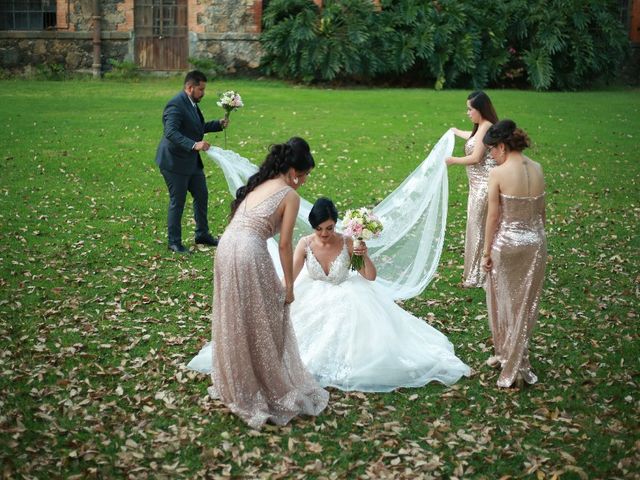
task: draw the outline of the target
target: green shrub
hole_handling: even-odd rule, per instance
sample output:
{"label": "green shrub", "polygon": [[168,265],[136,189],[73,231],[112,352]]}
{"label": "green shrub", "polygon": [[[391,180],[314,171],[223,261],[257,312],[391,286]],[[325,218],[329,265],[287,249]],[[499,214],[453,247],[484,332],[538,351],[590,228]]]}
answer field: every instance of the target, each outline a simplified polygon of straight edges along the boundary
{"label": "green shrub", "polygon": [[513,0],[506,2],[477,2],[469,0],[439,0],[431,2],[416,2],[412,0],[383,0],[377,12],[370,0],[325,1],[321,10],[310,0],[273,0],[264,11],[264,29],[261,39],[265,54],[262,65],[266,74],[305,82],[361,79],[430,82],[437,88],[452,87],[479,88],[498,85],[529,85],[539,90],[554,89],[574,89],[614,77],[627,55],[628,45],[623,27],[617,17],[616,2],[612,0]]}
{"label": "green shrub", "polygon": [[189,63],[193,68],[202,72],[206,75],[209,80],[212,80],[219,76],[225,69],[214,60],[209,58],[203,58],[189,57],[188,59]]}
{"label": "green shrub", "polygon": [[64,65],[57,63],[46,63],[44,64],[40,64],[36,66],[35,78],[41,80],[49,80],[60,81],[65,79],[68,75]]}
{"label": "green shrub", "polygon": [[[552,89],[577,89],[601,80],[607,81],[614,77],[619,70],[628,53],[628,41],[623,27],[618,19],[618,2],[595,0],[537,0],[527,2],[529,13],[513,24],[513,28],[509,35],[509,42],[516,51],[521,52],[520,62],[526,71],[530,85],[539,90]],[[515,19],[517,11],[511,10],[511,17]]]}
{"label": "green shrub", "polygon": [[267,74],[308,82],[374,76],[380,69],[378,57],[370,48],[370,32],[375,23],[374,6],[370,0],[330,0],[325,2],[321,11],[313,2],[306,0],[273,0],[265,10],[264,21],[265,30],[260,38],[267,54],[263,60],[263,66]]}
{"label": "green shrub", "polygon": [[109,59],[108,63],[112,66],[110,71],[106,72],[104,75],[105,78],[116,79],[134,79],[138,78],[140,74],[138,66],[133,62],[124,60],[120,61],[115,59]]}
{"label": "green shrub", "polygon": [[499,67],[507,60],[504,36],[506,25],[504,14],[505,8],[503,2],[490,2],[480,5],[474,2],[450,1],[444,0],[436,3],[422,4],[408,0],[382,1],[382,8],[379,14],[375,48],[383,53],[382,63],[394,74],[410,75],[418,79],[432,79],[437,89],[447,86],[469,86],[480,88],[499,77]]}
{"label": "green shrub", "polygon": [[316,77],[311,59],[311,52],[316,39],[316,31],[315,26],[320,12],[315,4],[307,0],[273,0],[269,4],[263,15],[264,30],[261,36],[261,41],[266,53],[262,63],[267,74],[296,80],[313,81]]}

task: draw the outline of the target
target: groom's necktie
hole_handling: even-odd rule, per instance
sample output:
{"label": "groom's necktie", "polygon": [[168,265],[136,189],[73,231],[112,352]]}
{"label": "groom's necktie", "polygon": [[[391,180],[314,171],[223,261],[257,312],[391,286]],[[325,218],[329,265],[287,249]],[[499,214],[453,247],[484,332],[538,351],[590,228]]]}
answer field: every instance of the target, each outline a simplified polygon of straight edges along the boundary
{"label": "groom's necktie", "polygon": [[197,104],[196,103],[195,107],[199,118],[202,124],[203,123],[204,125],[204,118]]}

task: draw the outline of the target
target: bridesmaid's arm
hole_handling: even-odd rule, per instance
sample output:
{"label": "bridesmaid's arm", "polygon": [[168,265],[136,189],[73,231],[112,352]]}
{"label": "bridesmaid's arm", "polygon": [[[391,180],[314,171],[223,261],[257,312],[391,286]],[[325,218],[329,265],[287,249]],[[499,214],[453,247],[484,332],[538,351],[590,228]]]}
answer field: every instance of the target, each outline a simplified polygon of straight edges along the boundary
{"label": "bridesmaid's arm", "polygon": [[[543,209],[542,213],[543,227],[546,227],[546,196],[544,200],[543,198]],[[543,186],[542,192],[543,190],[543,193],[546,189],[546,186],[544,180],[543,170],[541,166],[538,164],[539,172],[542,180]]]}
{"label": "bridesmaid's arm", "polygon": [[471,131],[464,131],[454,127],[450,129],[454,135],[461,138],[465,140],[469,139],[471,135]]}
{"label": "bridesmaid's arm", "polygon": [[482,141],[487,131],[492,125],[490,122],[484,122],[479,125],[475,135],[475,137],[480,140],[476,142],[472,153],[463,157],[447,157],[446,162],[447,165],[458,164],[467,166],[475,164],[480,162],[485,154],[486,148]]}
{"label": "bridesmaid's arm", "polygon": [[498,175],[494,168],[489,174],[488,189],[488,207],[484,241],[483,256],[482,262],[485,270],[489,271],[492,267],[491,250],[494,237],[497,229],[499,218],[499,182],[497,178]]}
{"label": "bridesmaid's arm", "polygon": [[279,249],[279,254],[284,276],[284,281],[286,292],[286,296],[285,303],[290,303],[294,301],[293,288],[293,251],[292,244],[293,230],[300,203],[300,198],[295,191],[291,191],[285,197],[283,202],[284,206],[283,215],[280,232]]}
{"label": "bridesmaid's arm", "polygon": [[306,242],[304,237],[300,239],[297,245],[293,255],[293,281],[294,283],[303,268],[306,256]]}

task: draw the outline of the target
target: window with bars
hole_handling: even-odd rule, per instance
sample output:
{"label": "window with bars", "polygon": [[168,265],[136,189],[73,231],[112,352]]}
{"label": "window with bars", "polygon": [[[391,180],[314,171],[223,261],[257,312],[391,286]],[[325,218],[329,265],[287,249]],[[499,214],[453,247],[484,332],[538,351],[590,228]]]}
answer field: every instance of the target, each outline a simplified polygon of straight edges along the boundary
{"label": "window with bars", "polygon": [[140,0],[135,3],[134,17],[137,35],[145,37],[173,37],[186,35],[187,16],[187,4],[185,0]]}
{"label": "window with bars", "polygon": [[0,0],[0,30],[44,30],[56,27],[56,0]]}

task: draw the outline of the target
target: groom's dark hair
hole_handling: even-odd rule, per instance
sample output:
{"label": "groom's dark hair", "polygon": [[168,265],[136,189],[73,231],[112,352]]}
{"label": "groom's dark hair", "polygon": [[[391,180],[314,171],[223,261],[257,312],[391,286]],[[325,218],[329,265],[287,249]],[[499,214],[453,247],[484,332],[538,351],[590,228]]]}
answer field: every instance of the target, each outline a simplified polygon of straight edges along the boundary
{"label": "groom's dark hair", "polygon": [[203,72],[196,70],[187,73],[185,77],[184,84],[185,86],[190,84],[197,85],[203,82],[207,83],[207,77]]}
{"label": "groom's dark hair", "polygon": [[322,197],[316,200],[309,214],[308,218],[309,222],[314,229],[327,220],[331,219],[335,222],[337,222],[338,216],[338,210],[330,198]]}

